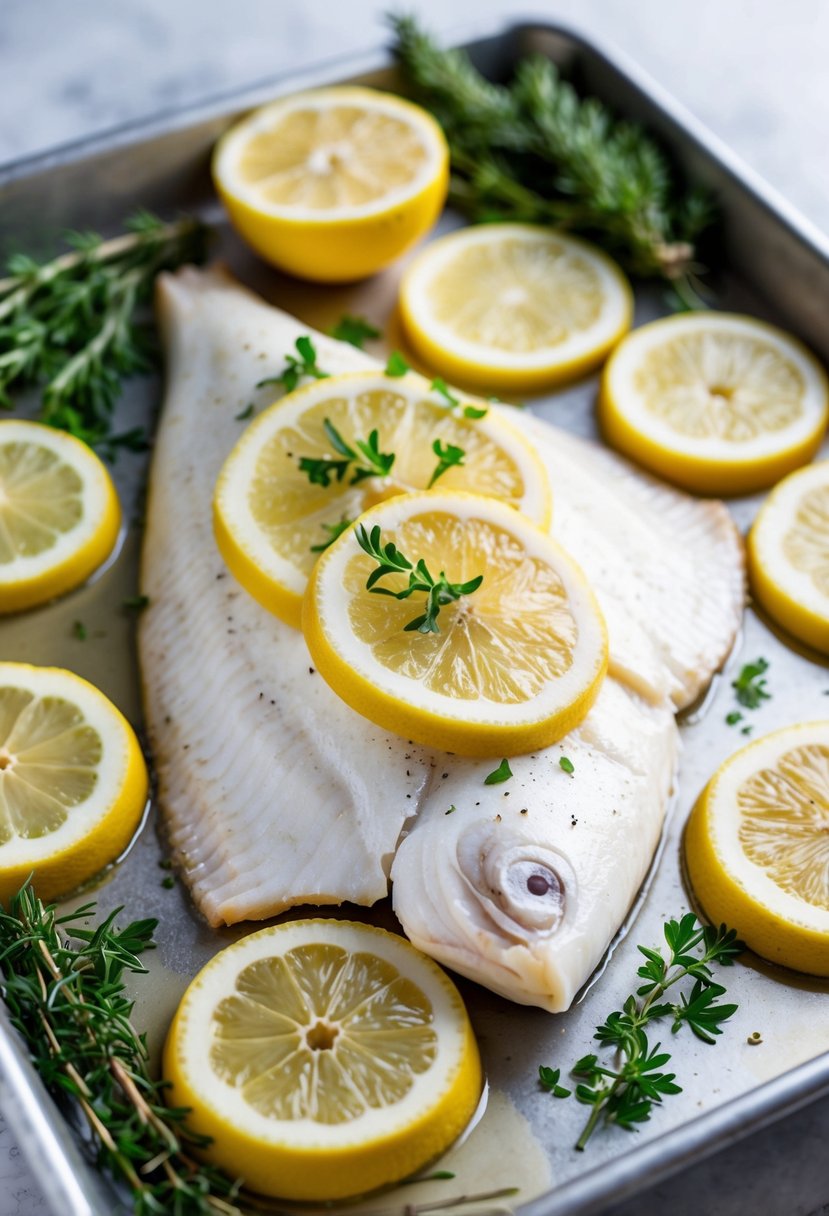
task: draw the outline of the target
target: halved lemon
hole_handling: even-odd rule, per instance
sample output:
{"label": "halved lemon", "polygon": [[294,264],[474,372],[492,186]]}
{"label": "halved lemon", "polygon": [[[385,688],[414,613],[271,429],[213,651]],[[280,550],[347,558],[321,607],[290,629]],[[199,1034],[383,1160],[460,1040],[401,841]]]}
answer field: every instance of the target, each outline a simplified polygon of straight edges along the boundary
{"label": "halved lemon", "polygon": [[[322,380],[288,395],[259,416],[244,433],[222,468],[214,498],[214,523],[218,546],[233,574],[259,602],[293,626],[300,626],[302,597],[310,573],[332,528],[356,518],[369,506],[400,493],[427,488],[440,462],[433,444],[463,449],[463,464],[449,467],[435,484],[442,489],[476,489],[510,503],[545,528],[550,524],[550,492],[547,474],[537,454],[524,437],[490,409],[483,418],[465,418],[463,402],[450,410],[447,401],[414,374],[395,379],[379,373],[353,373]],[[361,456],[339,475],[336,460],[343,460],[330,427],[351,449],[377,432],[377,451],[395,456],[389,473],[354,480],[357,468],[367,464]],[[314,483],[300,467],[302,459],[327,462],[330,472]]]}
{"label": "halved lemon", "polygon": [[728,923],[757,955],[809,974],[829,976],[829,722],[816,722],[783,728],[753,742],[728,759],[713,776],[694,807],[686,829],[685,852],[690,880],[707,916],[715,923]]}
{"label": "halved lemon", "polygon": [[224,949],[200,972],[185,993],[169,1032],[164,1053],[164,1077],[172,1083],[170,1102],[192,1108],[187,1126],[214,1139],[203,1155],[257,1192],[289,1199],[323,1201],[358,1195],[408,1176],[448,1148],[472,1118],[482,1093],[481,1063],[471,1026],[458,992],[441,970],[403,939],[377,928],[347,921],[316,919],[295,921],[263,929]]}
{"label": "halved lemon", "polygon": [[708,495],[739,495],[765,488],[793,469],[811,460],[819,447],[829,416],[829,383],[823,369],[805,347],[785,332],[753,318],[723,313],[703,313],[665,318],[637,329],[622,342],[605,366],[598,411],[603,432],[611,444],[639,463],[683,487]]}
{"label": "halved lemon", "polygon": [[338,86],[297,94],[261,108],[232,127],[219,141],[212,161],[215,185],[239,234],[266,260],[301,277],[326,282],[345,281],[370,275],[390,263],[433,226],[447,196],[449,169],[448,147],[440,126],[425,110],[396,96],[362,87]]}
{"label": "halved lemon", "polygon": [[829,461],[823,461],[792,473],[777,486],[763,505],[749,534],[747,548],[752,594],[769,615],[794,636],[825,653],[829,653]]}
{"label": "halved lemon", "polygon": [[[505,504],[478,495],[434,492],[394,498],[367,511],[358,522],[368,537],[379,528],[383,547],[391,543],[415,566],[422,560],[435,581],[444,572],[448,583],[462,585],[484,576],[478,589],[440,607],[436,633],[411,627],[425,612],[428,597],[420,590],[403,600],[368,590],[367,581],[379,564],[360,548],[354,527],[335,541],[313,570],[303,604],[303,632],[319,673],[351,707],[384,728],[433,748],[475,756],[511,756],[549,745],[571,730],[588,713],[607,669],[606,627],[592,592],[579,568],[551,538]],[[408,574],[395,573],[374,584],[394,593],[406,589]]]}
{"label": "halved lemon", "polygon": [[500,223],[467,228],[434,241],[419,255],[404,275],[400,296],[401,317],[411,344],[426,364],[456,382],[515,392],[539,390],[597,367],[631,325],[633,300],[630,286],[618,266],[600,250],[582,240],[535,225]]}
{"label": "halved lemon", "polygon": [[95,687],[67,670],[4,661],[0,665],[0,901],[6,902],[31,874],[35,891],[45,901],[66,893],[97,873],[122,852],[136,831],[145,807],[148,793],[147,770],[134,732],[117,708]]}
{"label": "halved lemon", "polygon": [[35,422],[16,420],[0,420],[0,614],[20,611],[55,598],[83,582],[109,557],[116,543],[120,526],[120,508],[112,481],[101,461],[86,445],[66,433]]}

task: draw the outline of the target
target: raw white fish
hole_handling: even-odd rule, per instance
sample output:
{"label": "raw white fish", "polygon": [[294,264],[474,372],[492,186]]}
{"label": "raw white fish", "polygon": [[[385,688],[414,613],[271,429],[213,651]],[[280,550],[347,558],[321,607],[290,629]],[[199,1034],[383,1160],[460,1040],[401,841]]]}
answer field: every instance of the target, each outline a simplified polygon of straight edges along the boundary
{"label": "raw white fish", "polygon": [[[297,903],[373,902],[385,894],[392,858],[407,827],[394,867],[395,907],[410,937],[429,953],[513,999],[563,1009],[597,962],[635,896],[658,840],[677,752],[673,707],[690,701],[721,664],[731,646],[743,604],[742,557],[735,532],[722,505],[698,502],[641,477],[615,458],[532,417],[509,415],[534,437],[554,476],[554,531],[592,579],[610,625],[612,673],[587,721],[558,747],[514,762],[509,791],[482,785],[490,764],[434,756],[383,733],[342,704],[315,673],[300,635],[268,614],[227,576],[212,535],[211,502],[215,477],[241,429],[236,417],[252,399],[263,406],[274,392],[252,388],[264,375],[273,374],[306,326],[255,298],[221,272],[188,270],[160,278],[158,307],[168,355],[168,386],[152,466],[141,588],[151,599],[139,631],[146,713],[159,780],[159,799],[171,840],[196,902],[213,925],[268,916]],[[332,372],[375,366],[365,354],[314,333],[321,366]],[[557,875],[541,897],[519,889],[531,873]],[[557,765],[562,753],[574,760],[580,779],[572,781]],[[513,884],[494,907],[493,873]],[[538,930],[555,903],[555,927]]]}

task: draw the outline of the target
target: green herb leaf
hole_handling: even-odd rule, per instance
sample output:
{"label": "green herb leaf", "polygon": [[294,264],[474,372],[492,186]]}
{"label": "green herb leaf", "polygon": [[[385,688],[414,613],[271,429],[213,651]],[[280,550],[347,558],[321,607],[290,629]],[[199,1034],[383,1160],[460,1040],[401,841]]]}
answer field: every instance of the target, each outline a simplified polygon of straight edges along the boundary
{"label": "green herb leaf", "polygon": [[572,761],[567,756],[562,756],[559,761],[559,765],[562,770],[569,775],[573,775],[575,771]]}
{"label": "green herb leaf", "polygon": [[235,417],[235,421],[245,421],[252,417],[255,407],[253,402],[251,402],[239,413]]}
{"label": "green herb leaf", "polygon": [[731,726],[735,725],[741,721],[743,717],[742,713],[739,711],[731,711],[725,716],[725,723]]}
{"label": "green herb leaf", "polygon": [[444,445],[439,439],[434,441],[432,449],[439,459],[429,481],[427,488],[431,488],[438,479],[451,467],[464,465],[465,450],[450,443]]}
{"label": "green herb leaf", "polygon": [[79,620],[74,620],[72,628],[72,636],[78,640],[85,641],[88,636],[88,632],[83,622]]}
{"label": "green herb leaf", "polygon": [[343,517],[339,522],[332,524],[327,524],[323,523],[321,526],[328,534],[327,539],[320,543],[309,547],[311,552],[315,552],[320,553],[324,551],[344,532],[349,528],[354,521]]}
{"label": "green herb leaf", "polygon": [[363,317],[354,315],[344,314],[330,332],[332,337],[339,340],[350,344],[358,349],[363,349],[366,340],[375,339],[381,337],[381,331],[375,327]]}
{"label": "green herb leaf", "polygon": [[513,775],[507,758],[503,758],[497,769],[487,775],[484,781],[484,785],[491,785],[503,783],[510,779]]}
{"label": "green herb leaf", "polygon": [[[700,924],[692,912],[677,919],[669,919],[662,928],[669,953],[667,959],[659,948],[637,947],[645,961],[636,972],[646,982],[624,1000],[622,1009],[614,1011],[596,1029],[594,1038],[614,1053],[610,1066],[603,1065],[596,1053],[583,1056],[571,1068],[571,1075],[579,1080],[574,1093],[578,1101],[593,1108],[575,1148],[582,1151],[600,1124],[615,1124],[629,1131],[650,1118],[653,1107],[662,1103],[663,1098],[681,1092],[674,1073],[661,1071],[671,1058],[670,1053],[662,1051],[660,1042],[651,1047],[644,1027],[650,1023],[670,1016],[674,1034],[686,1024],[701,1041],[711,1044],[722,1031],[722,1024],[735,1013],[737,1005],[718,1002],[726,990],[712,981],[710,963],[729,966],[745,948],[731,929]],[[663,999],[669,989],[690,977],[694,982],[689,994],[679,991],[679,1003],[669,1003]],[[541,1068],[539,1074],[545,1087],[558,1084],[559,1071]]]}
{"label": "green herb leaf", "polygon": [[317,363],[317,353],[310,335],[301,335],[295,342],[296,355],[289,353],[285,355],[285,366],[279,374],[259,381],[255,386],[259,388],[273,384],[280,385],[286,392],[292,392],[304,377],[315,379],[329,378],[329,373],[321,369]]}
{"label": "green herb leaf", "polygon": [[328,488],[331,484],[331,479],[335,478],[338,483],[342,482],[347,472],[351,472],[350,486],[371,477],[384,477],[388,475],[395,461],[395,453],[383,454],[379,449],[379,434],[376,429],[372,430],[367,440],[355,439],[353,447],[349,446],[328,417],[323,420],[323,428],[333,448],[342,458],[338,460],[331,456],[298,458],[298,468],[308,476],[310,482]]}
{"label": "green herb leaf", "polygon": [[475,420],[483,418],[488,414],[488,410],[485,408],[479,408],[469,405],[464,407],[463,413],[465,417]]}
{"label": "green herb leaf", "polygon": [[443,813],[447,816],[455,812],[457,808],[456,808],[455,804],[451,804],[450,807]]}
{"label": "green herb leaf", "polygon": [[771,698],[771,694],[766,689],[766,681],[763,677],[769,666],[768,662],[763,658],[758,658],[755,662],[745,664],[741,670],[736,680],[732,682],[732,687],[735,691],[736,698],[741,706],[751,709],[757,709],[763,701]]}
{"label": "green herb leaf", "polygon": [[445,380],[440,377],[435,377],[431,383],[431,389],[436,392],[442,397],[451,410],[460,405],[460,398],[450,390]]}
{"label": "green herb leaf", "polygon": [[543,1065],[539,1067],[539,1081],[542,1087],[555,1097],[563,1099],[571,1095],[571,1091],[560,1085],[559,1086],[560,1069],[552,1069]]}
{"label": "green herb leaf", "polygon": [[19,254],[7,262],[8,276],[0,285],[0,408],[14,408],[13,395],[35,385],[42,388],[40,419],[92,445],[100,445],[103,454],[113,460],[120,447],[135,451],[146,445],[146,434],[138,428],[119,437],[111,434],[112,414],[125,378],[154,368],[158,353],[152,327],[141,318],[141,311],[150,299],[158,272],[204,258],[207,230],[198,220],[187,218],[168,224],[142,210],[124,222],[125,233],[104,243],[96,233],[69,233],[64,237],[71,251],[42,264]]}
{"label": "green herb leaf", "polygon": [[389,355],[384,372],[387,377],[399,378],[403,376],[410,370],[410,366],[401,353],[396,350]]}
{"label": "green herb leaf", "polygon": [[142,612],[150,605],[150,600],[148,596],[144,595],[135,595],[137,596],[127,597],[122,601],[122,605],[125,610],[138,613]]}
{"label": "green herb leaf", "polygon": [[[356,532],[357,541],[361,548],[378,563],[367,579],[366,590],[404,600],[416,592],[423,592],[427,595],[425,612],[407,623],[404,627],[405,631],[417,631],[421,633],[440,633],[437,621],[441,608],[477,590],[483,580],[483,574],[465,582],[456,584],[449,583],[443,570],[435,580],[422,558],[414,564],[399,551],[392,541],[383,545],[380,526],[376,524],[368,534],[364,525],[358,525]],[[374,585],[381,579],[390,574],[408,574],[408,585],[400,591]]]}

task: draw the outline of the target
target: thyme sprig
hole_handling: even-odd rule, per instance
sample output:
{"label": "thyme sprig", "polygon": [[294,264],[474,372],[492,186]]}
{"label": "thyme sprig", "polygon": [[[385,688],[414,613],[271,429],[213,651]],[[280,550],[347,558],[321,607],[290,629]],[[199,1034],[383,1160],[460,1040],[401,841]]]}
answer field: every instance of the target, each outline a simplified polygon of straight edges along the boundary
{"label": "thyme sprig", "polygon": [[431,488],[440,477],[452,467],[464,467],[465,449],[450,443],[443,444],[439,438],[433,442],[432,449],[438,458],[438,462],[430,478],[427,488]]}
{"label": "thyme sprig", "polygon": [[273,384],[281,386],[287,392],[292,392],[303,378],[319,379],[328,378],[330,374],[318,366],[316,349],[310,336],[305,334],[295,340],[296,355],[289,352],[284,356],[285,366],[279,374],[258,381],[255,387],[260,388]]}
{"label": "thyme sprig", "polygon": [[545,56],[534,56],[521,61],[509,86],[486,81],[462,51],[443,51],[411,16],[396,15],[389,18],[395,38],[394,51],[416,96],[434,113],[446,133],[452,157],[452,194],[456,205],[475,221],[509,220],[541,223],[589,234],[611,250],[636,274],[661,276],[674,284],[684,299],[694,299],[695,238],[712,220],[711,203],[700,190],[682,190],[662,150],[635,124],[618,120],[596,97],[581,98]]}
{"label": "thyme sprig", "polygon": [[[685,1025],[702,1041],[711,1045],[722,1032],[722,1024],[736,1012],[738,1005],[719,1002],[726,989],[713,981],[711,963],[729,967],[745,948],[733,930],[700,924],[692,912],[666,923],[663,930],[668,949],[667,960],[660,950],[638,946],[645,960],[636,973],[644,982],[625,1001],[622,1010],[613,1012],[596,1030],[594,1038],[616,1053],[612,1067],[600,1062],[598,1054],[587,1054],[575,1063],[570,1074],[577,1079],[576,1099],[593,1108],[575,1147],[582,1151],[601,1122],[631,1130],[649,1119],[654,1106],[662,1103],[664,1097],[682,1092],[674,1073],[661,1071],[672,1057],[657,1044],[651,1046],[644,1028],[651,1022],[670,1017],[674,1035]],[[539,1082],[556,1097],[565,1098],[570,1091],[558,1091],[559,1071],[540,1067]],[[668,990],[689,977],[694,982],[689,991],[680,991],[678,1002],[664,1001]]]}
{"label": "thyme sprig", "polygon": [[323,523],[321,526],[327,534],[326,539],[318,544],[309,546],[310,551],[316,553],[322,553],[344,532],[349,528],[354,521],[344,517],[339,521],[332,524]]}
{"label": "thyme sprig", "polygon": [[333,476],[338,483],[343,481],[346,473],[351,472],[350,486],[369,478],[387,476],[395,462],[395,453],[382,453],[379,449],[379,433],[376,428],[371,431],[367,440],[355,439],[353,448],[347,443],[328,417],[323,420],[323,428],[333,448],[340,458],[329,455],[321,457],[298,457],[298,468],[307,475],[310,482],[328,489]]}
{"label": "thyme sprig", "polygon": [[[367,579],[366,587],[369,591],[402,600],[417,592],[424,592],[427,597],[425,611],[404,626],[404,631],[417,631],[424,634],[440,632],[437,621],[441,608],[475,592],[483,581],[483,574],[462,583],[450,583],[442,570],[436,580],[421,557],[415,564],[402,554],[393,542],[383,544],[380,525],[376,525],[368,532],[364,525],[357,525],[356,536],[359,546],[378,563]],[[390,574],[404,574],[408,576],[408,585],[398,592],[377,585],[378,580]]]}
{"label": "thyme sprig", "polygon": [[130,431],[125,436],[111,435],[112,414],[125,377],[149,370],[155,363],[154,333],[149,319],[140,318],[140,307],[148,301],[157,273],[204,257],[207,230],[201,222],[189,217],[168,224],[144,210],[125,220],[125,233],[107,242],[93,232],[69,232],[64,236],[69,251],[45,263],[19,253],[7,261],[8,277],[0,281],[0,408],[14,409],[13,394],[32,386],[43,386],[40,416],[45,423],[68,431],[89,444],[138,449],[147,444],[143,432]]}
{"label": "thyme sprig", "polygon": [[129,1022],[133,1004],[124,993],[124,974],[145,972],[139,956],[153,946],[154,920],[139,920],[119,929],[116,910],[94,929],[85,927],[95,905],[91,904],[60,917],[54,906],[45,906],[26,885],[0,913],[0,989],[12,1021],[26,1043],[35,1066],[51,1093],[63,1102],[68,1098],[79,1110],[91,1134],[100,1167],[131,1189],[136,1216],[173,1212],[181,1216],[241,1216],[235,1201],[238,1186],[219,1172],[196,1161],[190,1152],[208,1142],[187,1129],[185,1110],[167,1108],[163,1101],[163,1084],[150,1078],[145,1042]]}

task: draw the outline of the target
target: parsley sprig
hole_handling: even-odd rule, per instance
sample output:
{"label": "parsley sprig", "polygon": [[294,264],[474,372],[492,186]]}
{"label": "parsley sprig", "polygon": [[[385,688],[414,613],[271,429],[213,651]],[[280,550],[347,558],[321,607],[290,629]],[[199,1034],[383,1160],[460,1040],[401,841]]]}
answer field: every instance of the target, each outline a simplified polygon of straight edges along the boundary
{"label": "parsley sprig", "polygon": [[[393,542],[383,544],[380,525],[376,525],[368,532],[364,525],[357,525],[356,536],[360,547],[378,563],[367,579],[366,588],[373,593],[390,596],[399,600],[406,599],[417,591],[427,595],[425,611],[404,626],[405,631],[417,631],[424,634],[440,632],[437,621],[441,608],[471,594],[479,588],[483,580],[483,574],[463,583],[450,583],[442,570],[436,580],[429,571],[423,558],[414,563],[402,554]],[[408,574],[408,585],[400,592],[376,585],[381,578],[393,574]]]}
{"label": "parsley sprig", "polygon": [[[661,950],[638,946],[645,960],[636,973],[644,982],[625,1001],[622,1010],[611,1013],[593,1035],[602,1045],[615,1051],[612,1067],[600,1061],[598,1054],[587,1054],[575,1063],[570,1073],[577,1080],[576,1099],[593,1108],[575,1148],[582,1151],[601,1122],[634,1131],[637,1124],[649,1120],[653,1107],[662,1103],[664,1097],[681,1092],[674,1073],[662,1071],[672,1056],[657,1043],[652,1046],[644,1029],[649,1023],[670,1017],[674,1035],[685,1025],[702,1041],[711,1045],[722,1031],[722,1024],[736,1012],[738,1005],[720,1002],[726,990],[712,979],[711,963],[729,967],[745,947],[733,930],[700,924],[692,912],[669,921],[663,927],[669,955],[666,959]],[[556,1097],[569,1097],[569,1092],[558,1086],[559,1072],[542,1067],[539,1071],[540,1083]],[[694,981],[689,991],[680,991],[678,1002],[665,1001],[667,991],[688,978]]]}
{"label": "parsley sprig", "polygon": [[355,439],[353,448],[347,443],[328,417],[323,420],[323,428],[332,446],[341,459],[328,455],[319,458],[299,456],[298,468],[307,475],[310,482],[328,489],[334,476],[337,482],[342,482],[347,472],[351,472],[350,486],[372,477],[384,477],[388,475],[395,461],[395,453],[382,453],[379,449],[379,433],[376,428],[371,431],[367,440]]}
{"label": "parsley sprig", "polygon": [[207,231],[201,222],[190,217],[168,224],[148,212],[140,210],[125,221],[123,234],[107,242],[94,232],[71,232],[64,235],[69,251],[43,264],[21,253],[7,261],[8,277],[0,281],[0,408],[13,409],[13,394],[35,385],[42,386],[41,419],[52,426],[67,431],[91,445],[102,445],[111,456],[118,447],[136,451],[145,448],[148,440],[139,427],[117,436],[111,433],[112,414],[126,376],[148,371],[157,361],[152,323],[141,315],[159,271],[204,258]]}
{"label": "parsley sprig", "polygon": [[[440,377],[436,377],[431,381],[430,388],[441,396],[451,411],[461,406],[461,399],[449,387],[444,379]],[[489,411],[486,407],[481,408],[470,405],[465,405],[462,411],[464,416],[473,420],[485,417]]]}
{"label": "parsley sprig", "polygon": [[366,340],[380,338],[380,330],[370,323],[363,317],[356,315],[344,314],[330,332],[331,337],[347,343],[358,349],[363,349]]}
{"label": "parsley sprig", "polygon": [[329,373],[318,367],[316,350],[310,335],[301,335],[295,342],[296,355],[288,352],[285,356],[285,366],[279,374],[257,382],[256,387],[260,388],[272,384],[280,385],[287,392],[292,392],[304,377],[316,379],[329,378]]}
{"label": "parsley sprig", "polygon": [[763,677],[769,666],[768,661],[761,657],[754,662],[745,664],[742,668],[736,680],[731,683],[738,703],[746,708],[753,709],[759,708],[763,701],[771,699],[771,695],[766,689],[766,681]]}

